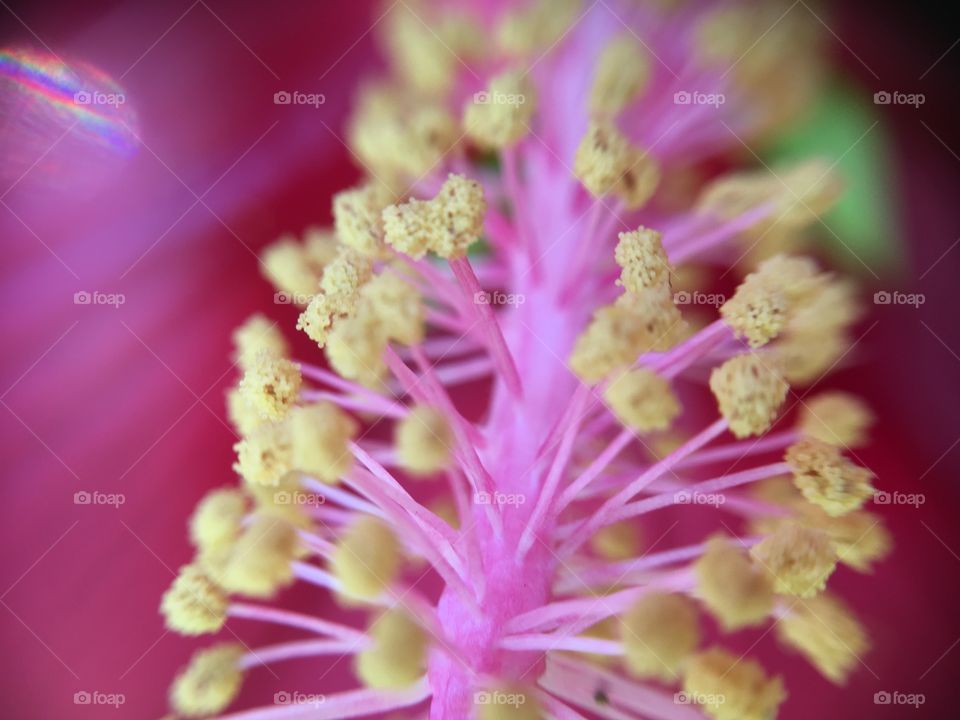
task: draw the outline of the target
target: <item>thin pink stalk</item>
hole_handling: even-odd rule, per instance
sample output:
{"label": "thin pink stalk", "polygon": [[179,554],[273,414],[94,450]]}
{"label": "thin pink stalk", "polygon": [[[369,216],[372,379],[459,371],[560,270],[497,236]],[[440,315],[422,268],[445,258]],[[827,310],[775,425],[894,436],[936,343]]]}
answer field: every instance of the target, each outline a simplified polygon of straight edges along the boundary
{"label": "thin pink stalk", "polygon": [[800,437],[800,433],[795,430],[786,430],[770,434],[759,439],[750,439],[736,442],[713,448],[702,450],[690,456],[678,464],[678,468],[697,467],[706,464],[730,460],[741,460],[752,456],[785,448],[796,442]]}
{"label": "thin pink stalk", "polygon": [[585,488],[599,476],[614,459],[631,441],[635,436],[633,430],[625,427],[608,445],[562,494],[557,506],[558,514],[572,502],[575,501]]}
{"label": "thin pink stalk", "polygon": [[242,657],[239,664],[244,669],[248,669],[277,662],[306,657],[312,657],[324,655],[346,655],[355,653],[365,649],[370,641],[316,640],[300,640],[270,646],[250,651]]}
{"label": "thin pink stalk", "polygon": [[365,634],[347,626],[324,620],[318,617],[269,607],[245,603],[234,602],[229,605],[227,612],[229,617],[267,622],[305,630],[323,635],[328,635],[338,638],[343,641],[356,642],[366,638]]}

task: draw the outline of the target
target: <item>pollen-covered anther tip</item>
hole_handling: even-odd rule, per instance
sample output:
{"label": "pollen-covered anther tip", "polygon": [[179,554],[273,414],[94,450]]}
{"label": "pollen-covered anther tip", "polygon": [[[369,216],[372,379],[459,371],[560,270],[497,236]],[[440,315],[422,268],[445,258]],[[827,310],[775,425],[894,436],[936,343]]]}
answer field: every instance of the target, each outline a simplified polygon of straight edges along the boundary
{"label": "pollen-covered anther tip", "polygon": [[292,466],[327,483],[334,483],[351,469],[353,463],[353,456],[347,444],[359,433],[359,425],[353,418],[328,401],[297,408],[290,414],[291,458]]}
{"label": "pollen-covered anther tip", "polygon": [[355,666],[358,677],[369,688],[388,690],[398,690],[408,687],[417,681],[425,672],[428,643],[426,633],[401,609],[391,609],[376,618],[367,631],[373,644],[356,655]]}
{"label": "pollen-covered anther tip", "polygon": [[842,455],[836,446],[808,436],[796,443],[788,449],[784,458],[794,472],[794,483],[808,501],[820,507],[831,516],[840,516],[860,508],[875,493],[872,484],[873,473],[866,468],[857,465]]}
{"label": "pollen-covered anther tip", "polygon": [[737,289],[732,297],[721,306],[720,313],[724,320],[737,336],[745,338],[750,346],[754,348],[761,347],[779,335],[787,324],[788,318],[788,303],[780,289],[779,285],[769,282],[763,277],[756,274],[750,274]]}
{"label": "pollen-covered anther tip", "polygon": [[732,358],[712,371],[709,383],[721,413],[729,425],[731,431],[738,439],[761,434],[768,430],[783,404],[789,389],[788,384],[777,371],[770,366],[770,361],[753,354],[746,354]]}
{"label": "pollen-covered anther tip", "polygon": [[383,241],[384,229],[381,215],[384,208],[388,206],[394,199],[392,192],[378,182],[370,181],[360,186],[337,193],[333,199],[333,208],[334,224],[337,236],[344,245],[366,256],[373,258],[381,258],[385,256],[385,249]]}
{"label": "pollen-covered anther tip", "polygon": [[242,684],[243,674],[239,664],[243,654],[243,648],[238,644],[229,643],[216,645],[196,652],[185,669],[176,677],[170,691],[170,700],[172,707],[178,714],[188,717],[200,717],[217,713],[226,708],[236,697]]}
{"label": "pollen-covered anther tip", "polygon": [[683,680],[683,690],[696,701],[708,715],[716,720],[769,720],[775,717],[780,704],[787,698],[781,677],[770,678],[757,661],[726,651],[719,647],[713,647],[694,656],[686,665]]}
{"label": "pollen-covered anther tip", "polygon": [[450,174],[434,198],[426,201],[413,199],[405,203],[386,208],[383,213],[386,242],[397,250],[418,260],[429,250],[442,258],[453,259],[465,256],[468,248],[482,233],[487,206],[480,183],[458,174]]}
{"label": "pollen-covered anther tip", "polygon": [[600,53],[590,95],[590,110],[595,115],[612,116],[617,114],[643,93],[649,82],[651,71],[649,55],[637,38],[631,34],[625,32],[609,42]]}
{"label": "pollen-covered anther tip", "polygon": [[838,446],[855,447],[864,444],[867,439],[867,432],[874,419],[873,414],[868,406],[859,398],[851,394],[840,391],[832,391],[819,394],[805,403],[798,422],[799,431],[807,436]]}
{"label": "pollen-covered anther tip", "polygon": [[705,553],[695,562],[694,569],[697,580],[698,593],[703,602],[726,630],[733,630],[760,623],[771,614],[774,606],[773,585],[767,573],[751,561],[746,551],[724,537],[717,537],[709,540]]}
{"label": "pollen-covered anther tip", "polygon": [[197,506],[189,522],[190,538],[195,547],[202,550],[227,547],[232,544],[240,531],[242,522],[247,512],[247,500],[240,490],[230,487],[216,489],[207,493]]}
{"label": "pollen-covered anther tip", "polygon": [[614,561],[626,560],[637,557],[640,553],[641,545],[640,533],[635,522],[626,520],[605,526],[596,532],[590,539],[590,546],[594,553],[603,558]]}
{"label": "pollen-covered anther tip", "polygon": [[361,290],[361,302],[383,327],[386,337],[397,342],[407,345],[419,344],[425,336],[425,326],[426,312],[421,294],[413,285],[392,272],[386,271],[374,276]]}
{"label": "pollen-covered anther tip", "polygon": [[302,381],[299,365],[287,359],[262,351],[247,369],[239,385],[241,396],[249,406],[260,412],[263,417],[273,421],[281,420],[298,399]]}
{"label": "pollen-covered anther tip", "polygon": [[338,581],[346,595],[361,599],[373,599],[380,595],[394,579],[400,567],[401,557],[398,542],[389,528],[379,520],[371,516],[361,516],[348,526],[339,539],[330,561],[331,572]]}
{"label": "pollen-covered anther tip", "polygon": [[638,368],[621,374],[614,379],[604,391],[604,399],[618,419],[633,430],[643,433],[667,429],[682,410],[680,404],[672,390],[668,380],[645,368]]}
{"label": "pollen-covered anther tip", "polygon": [[347,247],[342,247],[337,256],[324,270],[320,285],[321,292],[313,297],[307,307],[298,318],[297,329],[303,331],[321,347],[325,346],[329,334],[337,322],[353,315],[360,298],[360,289],[372,278],[372,262],[358,251]]}
{"label": "pollen-covered anther tip", "polygon": [[320,275],[312,261],[311,254],[292,237],[286,235],[266,247],[259,255],[264,275],[278,291],[291,295],[300,304],[306,304],[298,299],[310,297],[317,292]]}
{"label": "pollen-covered anther tip", "polygon": [[634,231],[620,233],[618,243],[615,249],[615,260],[621,268],[621,274],[618,283],[632,293],[639,294],[645,289],[662,285],[668,282],[672,269],[663,246],[661,233],[645,227],[641,227]]}
{"label": "pollen-covered anther tip", "polygon": [[465,133],[482,147],[501,149],[514,144],[528,133],[530,121],[535,109],[534,87],[523,71],[510,70],[493,78],[487,91],[474,94],[465,107],[463,121]]}
{"label": "pollen-covered anther tip", "polygon": [[255,516],[250,525],[245,528],[233,547],[223,570],[221,581],[225,588],[230,591],[258,598],[268,598],[293,581],[292,561],[301,554],[302,547],[295,530],[283,519],[266,515]]}
{"label": "pollen-covered anther tip", "polygon": [[626,664],[629,670],[638,676],[660,678],[667,681],[674,680],[681,665],[695,650],[700,640],[697,612],[693,601],[682,595],[656,591],[644,596],[622,616],[621,621]]}
{"label": "pollen-covered anther tip", "polygon": [[594,197],[600,198],[615,193],[629,210],[639,208],[651,197],[659,184],[660,172],[656,162],[643,151],[631,145],[627,138],[610,122],[597,120],[591,122],[577,149],[574,160],[574,174]]}
{"label": "pollen-covered anther tip", "polygon": [[165,620],[167,628],[185,635],[197,635],[216,632],[222,627],[226,619],[228,600],[227,594],[196,564],[182,566],[171,587],[163,594],[160,608]]}
{"label": "pollen-covered anther tip", "polygon": [[812,599],[793,605],[788,613],[776,624],[779,641],[803,654],[822,674],[834,683],[843,684],[858,665],[861,657],[868,649],[870,644],[866,631],[848,607],[830,593],[824,593]]}
{"label": "pollen-covered anther tip", "polygon": [[276,485],[281,477],[292,469],[292,450],[289,427],[285,422],[265,423],[233,446],[238,458],[232,468],[247,481],[256,485]]}
{"label": "pollen-covered anther tip", "polygon": [[777,593],[806,598],[812,597],[824,589],[828,578],[836,568],[837,554],[828,534],[821,530],[792,522],[778,524],[773,533],[751,549],[751,554],[770,576]]}
{"label": "pollen-covered anther tip", "polygon": [[419,404],[395,425],[395,438],[397,458],[403,468],[414,476],[430,475],[449,467],[454,436],[445,416],[436,408]]}
{"label": "pollen-covered anther tip", "polygon": [[233,332],[234,354],[234,359],[239,367],[244,370],[254,364],[260,355],[265,353],[280,357],[288,355],[289,347],[282,333],[275,322],[270,321],[260,313],[251,316],[239,327]]}

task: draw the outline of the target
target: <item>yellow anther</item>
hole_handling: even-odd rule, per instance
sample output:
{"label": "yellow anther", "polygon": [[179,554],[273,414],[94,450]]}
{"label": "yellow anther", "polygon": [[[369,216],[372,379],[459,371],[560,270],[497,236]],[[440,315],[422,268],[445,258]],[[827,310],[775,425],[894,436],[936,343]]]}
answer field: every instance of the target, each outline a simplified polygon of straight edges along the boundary
{"label": "yellow anther", "polygon": [[208,492],[197,506],[190,520],[190,538],[195,547],[200,550],[222,548],[232,546],[241,531],[243,520],[248,510],[248,503],[242,492],[234,488],[220,488]]}
{"label": "yellow anther", "polygon": [[450,462],[454,436],[446,417],[434,407],[420,405],[411,409],[407,415],[395,425],[395,441],[398,461],[405,470],[414,475],[430,475],[446,468]]}
{"label": "yellow anther", "polygon": [[387,373],[387,367],[383,357],[388,342],[387,329],[370,310],[368,305],[362,304],[353,316],[339,320],[335,328],[328,336],[325,349],[326,356],[332,368],[345,379],[352,380],[371,388],[378,389]]}
{"label": "yellow anther", "polygon": [[461,175],[451,174],[433,199],[424,201],[414,199],[402,204],[389,207],[384,210],[383,217],[387,243],[414,258],[420,258],[429,250],[443,258],[452,259],[464,256],[468,247],[482,234],[486,205],[480,184]]}
{"label": "yellow anther", "polygon": [[856,465],[842,455],[836,446],[811,438],[806,438],[790,447],[784,457],[794,472],[794,482],[807,500],[819,506],[832,516],[839,516],[851,511],[859,509],[874,492],[871,482],[874,474],[867,469]]}
{"label": "yellow anther", "polygon": [[297,329],[302,330],[321,347],[325,345],[329,334],[335,323],[351,316],[355,311],[360,298],[361,288],[372,277],[372,266],[368,258],[348,247],[344,247],[333,262],[324,270],[321,280],[321,293],[313,298],[298,319]]}
{"label": "yellow anther", "polygon": [[239,386],[241,395],[248,405],[267,419],[275,421],[281,420],[298,399],[302,380],[299,365],[284,358],[261,352],[253,363],[248,366]]}
{"label": "yellow anther", "polygon": [[289,351],[288,345],[276,323],[259,314],[255,314],[249,318],[233,332],[233,340],[235,348],[234,359],[241,369],[245,369],[253,364],[259,354],[263,352],[270,353],[278,357],[286,356]]}
{"label": "yellow anther", "polygon": [[359,428],[355,420],[330,402],[320,402],[312,405],[295,409],[290,415],[290,433],[292,448],[291,460],[293,467],[310,474],[327,483],[334,483],[351,469],[354,458],[347,444],[358,434]]}
{"label": "yellow anther", "polygon": [[592,121],[576,152],[574,160],[574,173],[592,195],[599,198],[611,194],[618,194],[628,209],[635,209],[644,204],[654,192],[659,181],[659,171],[655,162],[639,149],[632,146],[627,139],[612,123],[604,121]]}
{"label": "yellow anther", "polygon": [[245,527],[234,546],[224,567],[221,580],[223,586],[229,591],[260,598],[271,598],[278,590],[292,583],[294,578],[291,563],[301,552],[301,545],[295,530],[283,519],[267,516],[256,516],[251,524]]}
{"label": "yellow anther", "polygon": [[622,618],[622,636],[625,652],[625,661],[629,670],[639,676],[660,678],[669,681],[673,680],[682,664],[694,651],[700,639],[696,608],[692,601],[683,595],[658,592],[651,592],[640,599]]}
{"label": "yellow anther", "polygon": [[649,56],[638,39],[630,33],[624,33],[615,38],[606,45],[599,56],[590,97],[590,109],[593,114],[611,116],[618,113],[644,92],[650,79],[651,70]]}
{"label": "yellow anther", "polygon": [[200,717],[218,713],[227,707],[235,698],[239,692],[243,678],[239,663],[244,649],[238,644],[229,643],[216,645],[196,652],[191,659],[189,665],[176,677],[170,692],[170,701],[173,708],[178,714],[188,717]]}
{"label": "yellow anther", "polygon": [[706,713],[716,720],[769,720],[776,716],[778,707],[786,697],[782,679],[778,677],[771,679],[756,661],[728,652],[718,646],[693,656],[685,668],[683,686],[685,693],[701,706]]}
{"label": "yellow anther", "polygon": [[770,615],[774,604],[773,586],[766,572],[751,561],[746,551],[738,547],[726,538],[717,537],[710,540],[706,550],[694,565],[698,586],[698,592],[705,605],[728,631],[760,623]]}
{"label": "yellow anther", "polygon": [[622,270],[618,283],[632,293],[639,294],[648,288],[662,286],[668,283],[672,269],[663,246],[661,233],[641,226],[636,231],[619,233],[619,241],[615,250],[615,260]]}
{"label": "yellow anther", "polygon": [[799,430],[804,434],[827,443],[847,447],[859,446],[866,442],[868,429],[873,421],[873,415],[868,406],[856,396],[839,391],[833,391],[819,394],[804,404],[798,424]]}
{"label": "yellow anther", "polygon": [[816,331],[790,332],[782,336],[771,347],[770,358],[782,372],[785,379],[793,385],[806,385],[819,379],[826,372],[830,370],[849,349],[850,341],[845,334],[828,330]]}
{"label": "yellow anther", "polygon": [[837,560],[836,550],[826,532],[797,523],[786,522],[778,525],[772,534],[751,549],[751,554],[770,576],[775,592],[806,598],[814,596],[825,588],[827,580],[836,568]]}
{"label": "yellow anther", "polygon": [[860,656],[868,650],[869,642],[866,632],[852,612],[840,601],[827,592],[816,597],[794,604],[787,615],[780,620],[776,627],[779,639],[788,646],[800,652],[826,677],[835,683],[843,684],[860,662]]}
{"label": "yellow anther", "polygon": [[269,423],[263,425],[234,445],[238,457],[232,468],[247,481],[254,484],[269,485],[276,485],[281,477],[292,469],[292,449],[288,425],[281,423]]}
{"label": "yellow anther", "polygon": [[227,418],[241,436],[249,435],[266,422],[263,416],[244,396],[239,387],[232,387],[226,393]]}
{"label": "yellow anther", "polygon": [[777,371],[770,367],[770,361],[753,354],[748,354],[734,357],[712,371],[709,382],[711,390],[716,398],[721,413],[727,421],[731,432],[738,438],[762,434],[768,429],[776,417],[787,394],[789,387]]}
{"label": "yellow anther", "polygon": [[639,530],[635,522],[627,520],[608,525],[600,529],[591,537],[590,544],[591,548],[598,556],[612,561],[625,560],[637,557],[640,552],[641,542]]}
{"label": "yellow anther", "polygon": [[387,48],[393,68],[405,84],[425,95],[443,95],[449,90],[455,78],[460,61],[455,51],[449,47],[428,22],[406,4],[392,6],[385,21],[386,31],[385,35]]}
{"label": "yellow anther", "polygon": [[513,144],[529,132],[529,123],[535,108],[534,90],[525,73],[518,70],[511,70],[492,78],[488,91],[477,93],[467,102],[464,112],[464,127],[467,134],[481,146],[496,149],[500,149]]}
{"label": "yellow anther", "polygon": [[419,344],[425,336],[425,309],[420,292],[410,283],[403,279],[394,272],[384,271],[371,279],[361,290],[361,302],[369,312],[379,320],[387,337],[391,340],[407,345]]}
{"label": "yellow anther", "polygon": [[619,420],[627,426],[641,433],[667,429],[679,414],[681,409],[679,402],[671,389],[670,382],[649,369],[637,368],[621,374],[614,379],[604,391],[604,399]]}
{"label": "yellow anther", "polygon": [[569,29],[577,17],[582,5],[581,0],[535,0],[523,7],[503,13],[496,30],[496,39],[499,46],[508,53],[522,56],[546,50],[559,41]]}
{"label": "yellow anther", "polygon": [[393,194],[376,181],[370,181],[360,186],[337,193],[333,199],[333,211],[336,234],[344,245],[367,257],[377,258],[384,257],[382,212],[393,200]]}
{"label": "yellow anther", "polygon": [[376,619],[368,630],[373,642],[372,646],[356,655],[355,664],[358,677],[367,687],[388,690],[398,690],[408,687],[417,681],[425,672],[428,643],[425,633],[403,610],[393,609],[385,612]]}
{"label": "yellow anther", "polygon": [[305,305],[310,297],[318,292],[320,273],[305,248],[290,236],[284,236],[264,249],[260,255],[261,263],[265,276],[278,291],[289,294],[297,304]]}
{"label": "yellow anther", "polygon": [[160,609],[170,630],[186,635],[197,635],[216,632],[222,627],[226,619],[228,600],[226,593],[196,564],[182,566],[178,575],[170,587],[163,595]]}
{"label": "yellow anther", "polygon": [[398,542],[389,528],[376,518],[369,516],[362,516],[355,520],[340,537],[330,563],[331,571],[340,583],[345,594],[362,599],[373,599],[382,593],[392,582],[400,567],[401,557]]}

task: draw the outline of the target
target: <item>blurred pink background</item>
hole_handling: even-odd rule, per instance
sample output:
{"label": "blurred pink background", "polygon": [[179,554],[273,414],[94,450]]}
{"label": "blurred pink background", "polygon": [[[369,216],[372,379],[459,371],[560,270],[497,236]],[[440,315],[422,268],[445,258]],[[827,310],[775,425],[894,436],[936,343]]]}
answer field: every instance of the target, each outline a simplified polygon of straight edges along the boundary
{"label": "blurred pink background", "polygon": [[[176,568],[190,558],[184,525],[193,506],[209,487],[230,483],[233,434],[224,421],[223,392],[232,380],[229,334],[251,311],[262,310],[292,328],[294,309],[271,303],[273,291],[259,274],[255,252],[282,233],[329,221],[330,195],[359,176],[341,139],[348,102],[359,78],[376,67],[374,2],[274,4],[201,0],[183,3],[87,2],[0,2],[0,48],[67,64],[88,63],[118,83],[126,99],[121,114],[82,134],[38,96],[21,93],[8,71],[1,77],[0,231],[4,249],[0,280],[4,346],[0,367],[3,472],[0,577],[3,716],[14,718],[107,717],[151,718],[163,716],[168,682],[192,650],[191,642],[165,632],[156,607]],[[829,379],[829,384],[866,394],[881,416],[873,445],[861,454],[884,488],[926,493],[924,507],[880,507],[896,537],[896,550],[872,578],[839,571],[836,586],[861,613],[877,645],[846,689],[835,689],[797,658],[785,658],[768,638],[759,644],[759,656],[787,676],[792,697],[780,717],[949,717],[960,660],[960,617],[955,610],[960,558],[958,517],[960,327],[955,318],[960,232],[956,200],[960,170],[960,117],[952,104],[959,51],[951,47],[957,29],[931,15],[859,2],[839,4],[829,22],[828,44],[841,67],[864,85],[864,94],[891,87],[921,89],[928,101],[920,110],[894,107],[885,120],[894,134],[897,196],[903,218],[904,262],[882,285],[926,294],[921,309],[880,307],[864,323],[859,351],[866,362]],[[924,693],[926,704],[918,709],[873,705],[879,690]],[[282,90],[324,94],[318,107],[274,105],[273,94]],[[74,692],[123,693],[121,708],[74,705]],[[122,493],[122,506],[74,504],[76,492]],[[76,292],[123,294],[122,306],[73,304]],[[267,674],[252,675],[244,695],[263,702],[273,692]],[[246,642],[256,646],[259,627],[238,626]],[[321,593],[297,592],[294,602],[321,603]],[[135,130],[142,142],[105,144],[96,138],[128,139]],[[306,668],[304,691],[324,690],[308,684],[322,673]]]}

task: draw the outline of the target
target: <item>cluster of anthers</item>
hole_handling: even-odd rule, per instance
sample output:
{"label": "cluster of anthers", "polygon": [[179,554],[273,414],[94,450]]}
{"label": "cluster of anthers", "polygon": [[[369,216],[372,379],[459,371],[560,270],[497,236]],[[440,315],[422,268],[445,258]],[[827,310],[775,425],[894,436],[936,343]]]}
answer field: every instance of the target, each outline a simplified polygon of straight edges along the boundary
{"label": "cluster of anthers", "polygon": [[[787,697],[783,679],[728,647],[727,633],[772,624],[782,645],[803,655],[830,681],[845,682],[869,641],[848,607],[824,589],[839,564],[864,573],[889,550],[889,535],[863,505],[872,496],[871,473],[848,457],[864,439],[871,414],[858,399],[836,391],[808,397],[805,389],[846,356],[858,310],[852,286],[795,252],[838,195],[838,182],[824,162],[708,176],[702,161],[761,138],[806,97],[816,59],[802,15],[781,16],[782,7],[731,3],[544,0],[450,4],[395,3],[383,21],[393,75],[363,89],[349,129],[351,145],[369,177],[333,200],[334,228],[276,242],[261,258],[269,279],[302,305],[297,327],[326,352],[323,367],[295,356],[274,322],[253,316],[234,334],[241,381],[228,395],[241,485],[214,490],[201,501],[188,526],[196,554],[163,597],[161,610],[170,628],[187,635],[217,633],[229,620],[231,641],[199,651],[175,680],[169,697],[178,717],[219,714],[237,697],[244,675],[282,662],[346,663],[360,687],[340,693],[302,687],[309,702],[270,705],[228,716],[253,720],[368,716],[460,718],[622,718],[768,720]],[[297,629],[305,638],[251,650],[238,640],[232,621],[254,621]],[[326,618],[264,604],[295,582],[323,588]],[[335,604],[369,613],[366,628],[335,621]],[[729,299],[709,290],[733,270],[745,276]],[[725,101],[699,102],[693,91]]]}

